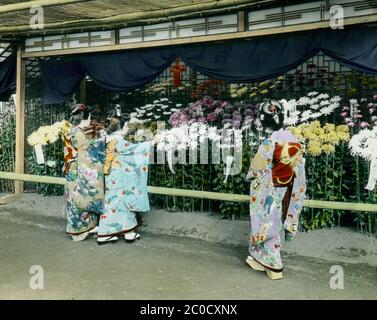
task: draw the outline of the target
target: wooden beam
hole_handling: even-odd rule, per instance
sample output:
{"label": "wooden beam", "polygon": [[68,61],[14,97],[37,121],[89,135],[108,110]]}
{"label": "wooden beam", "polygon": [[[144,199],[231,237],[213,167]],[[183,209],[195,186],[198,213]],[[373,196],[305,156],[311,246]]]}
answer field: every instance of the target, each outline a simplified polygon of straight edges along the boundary
{"label": "wooden beam", "polygon": [[[170,188],[152,186],[148,186],[148,192],[154,194],[173,196],[177,196],[197,198],[225,201],[240,202],[249,202],[251,198],[247,195],[235,194],[212,192]],[[304,207],[324,209],[370,212],[377,212],[377,204],[343,202],[322,201],[317,200],[304,200]],[[22,174],[0,171],[0,179],[8,179],[22,181],[26,181],[38,183],[42,183],[64,185],[66,179],[57,177]]]}
{"label": "wooden beam", "polygon": [[[206,36],[201,36],[163,40],[147,41],[143,42],[113,45],[59,50],[43,51],[23,52],[22,56],[25,58],[38,57],[58,56],[63,55],[75,55],[89,53],[111,52],[116,51],[135,49],[169,46],[186,45],[190,44],[223,41],[227,41],[241,39],[246,39],[256,37],[274,35],[287,33],[329,28],[329,21],[321,21],[323,22],[318,22],[296,25],[256,30]],[[346,18],[344,21],[345,26],[368,23],[377,22],[377,14],[361,17]]]}
{"label": "wooden beam", "polygon": [[24,10],[29,10],[33,6],[47,7],[52,6],[63,5],[82,2],[87,2],[92,0],[33,0],[35,1],[30,1],[11,4],[3,5],[0,6],[0,13],[4,13],[13,12]]}
{"label": "wooden beam", "polygon": [[[16,142],[15,165],[15,172],[18,174],[24,174],[24,149],[25,131],[24,127],[25,105],[25,60],[21,57],[22,49],[22,44],[19,44],[17,52],[16,90]],[[23,193],[23,181],[15,181],[15,194],[18,195]]]}
{"label": "wooden beam", "polygon": [[25,174],[16,173],[10,172],[6,172],[0,171],[0,179],[7,179],[19,181],[23,181],[39,183],[53,184],[64,185],[65,183],[65,179],[63,178],[48,176],[35,175]]}

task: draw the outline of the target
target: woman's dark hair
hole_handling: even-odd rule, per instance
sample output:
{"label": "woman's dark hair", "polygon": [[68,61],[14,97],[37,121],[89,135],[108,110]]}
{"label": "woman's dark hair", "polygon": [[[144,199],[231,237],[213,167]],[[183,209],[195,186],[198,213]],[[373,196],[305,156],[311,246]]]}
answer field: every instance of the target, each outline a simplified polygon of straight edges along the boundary
{"label": "woman's dark hair", "polygon": [[263,103],[262,103],[259,109],[259,117],[263,127],[266,128],[272,129],[274,131],[281,129],[283,126],[284,119],[283,108],[279,101],[275,100],[267,100]]}
{"label": "woman's dark hair", "polygon": [[124,126],[124,123],[130,119],[130,115],[126,113],[121,114],[121,110],[119,105],[117,105],[106,114],[105,125],[108,131],[112,132],[116,131],[120,129]]}
{"label": "woman's dark hair", "polygon": [[71,107],[71,113],[70,122],[74,124],[75,125],[79,123],[83,120],[87,120],[88,119],[91,112],[90,107],[83,104],[76,104]]}

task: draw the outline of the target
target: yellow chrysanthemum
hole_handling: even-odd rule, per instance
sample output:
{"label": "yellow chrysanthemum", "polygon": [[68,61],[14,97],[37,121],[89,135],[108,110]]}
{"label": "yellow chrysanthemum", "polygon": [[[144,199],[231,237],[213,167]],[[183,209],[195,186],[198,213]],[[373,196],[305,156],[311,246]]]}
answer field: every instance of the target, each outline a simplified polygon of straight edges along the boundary
{"label": "yellow chrysanthemum", "polygon": [[339,138],[340,141],[342,141],[346,142],[350,140],[350,133],[348,132],[338,132],[337,134]]}
{"label": "yellow chrysanthemum", "polygon": [[335,124],[326,123],[324,126],[324,130],[327,132],[330,132],[335,130]]}
{"label": "yellow chrysanthemum", "polygon": [[336,130],[338,131],[345,132],[349,132],[349,127],[346,125],[338,125],[337,127],[336,125]]}
{"label": "yellow chrysanthemum", "polygon": [[299,127],[289,127],[288,130],[290,130],[295,136],[302,135],[302,128],[298,126]]}
{"label": "yellow chrysanthemum", "polygon": [[337,135],[336,131],[329,131],[325,136],[325,140],[323,140],[332,144],[338,144],[340,140],[338,134]]}
{"label": "yellow chrysanthemum", "polygon": [[310,127],[304,127],[302,130],[302,134],[306,140],[307,139],[312,140],[317,139],[317,136]]}
{"label": "yellow chrysanthemum", "polygon": [[315,134],[319,136],[321,136],[325,135],[325,130],[323,128],[319,127],[315,127],[313,131],[314,133]]}
{"label": "yellow chrysanthemum", "polygon": [[308,144],[307,152],[311,155],[316,156],[320,155],[322,153],[321,148],[321,146],[319,142],[317,141],[310,141]]}
{"label": "yellow chrysanthemum", "polygon": [[54,143],[58,140],[60,135],[69,136],[70,131],[72,125],[68,121],[64,120],[63,121],[55,123],[49,126],[43,126],[29,136],[27,140],[30,145],[33,146],[38,144],[42,145],[46,145],[49,143]]}
{"label": "yellow chrysanthemum", "polygon": [[329,154],[335,152],[335,149],[334,145],[330,144],[323,144],[321,147],[323,152],[326,154]]}
{"label": "yellow chrysanthemum", "polygon": [[257,86],[261,87],[264,87],[268,85],[269,83],[268,79],[267,81],[264,81],[258,84],[260,85]]}
{"label": "yellow chrysanthemum", "polygon": [[350,140],[350,136],[349,127],[346,125],[340,125],[336,127],[336,131],[338,136],[341,141],[348,141]]}
{"label": "yellow chrysanthemum", "polygon": [[247,93],[248,89],[247,87],[244,87],[239,90],[239,94],[243,95],[243,94]]}
{"label": "yellow chrysanthemum", "polygon": [[64,120],[62,121],[61,130],[61,134],[65,136],[68,136],[72,127],[71,123],[67,122],[69,121]]}
{"label": "yellow chrysanthemum", "polygon": [[342,141],[347,141],[350,139],[349,130],[348,126],[343,125],[339,126],[332,124],[327,123],[322,128],[319,121],[315,121],[308,123],[304,123],[296,127],[289,129],[295,136],[307,146],[306,152],[311,155],[317,156],[323,153],[328,154],[335,152],[335,147]]}

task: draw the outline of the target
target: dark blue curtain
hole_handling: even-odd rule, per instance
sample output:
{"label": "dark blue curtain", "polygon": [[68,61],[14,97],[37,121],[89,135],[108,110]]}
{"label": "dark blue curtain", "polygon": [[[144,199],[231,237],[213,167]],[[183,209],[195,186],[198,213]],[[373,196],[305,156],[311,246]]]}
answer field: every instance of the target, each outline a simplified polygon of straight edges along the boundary
{"label": "dark blue curtain", "polygon": [[320,43],[320,47],[323,52],[338,62],[351,68],[366,73],[377,74],[377,27],[374,26],[346,27],[342,30],[327,30],[321,34]]}
{"label": "dark blue curtain", "polygon": [[171,64],[177,54],[189,66],[205,75],[230,82],[253,82],[265,80],[282,74],[296,67],[321,50],[326,54],[343,64],[363,72],[377,74],[377,27],[357,26],[359,27],[347,27],[343,30],[336,30],[326,29],[307,32],[290,33],[264,37],[257,37],[247,40],[208,44],[192,45],[176,48],[161,48],[82,56],[77,59],[43,62],[42,73],[45,84],[45,103],[61,103],[77,89],[82,78],[87,74],[100,85],[111,90],[129,90],[142,86],[156,78],[163,70]]}
{"label": "dark blue curtain", "polygon": [[41,63],[41,71],[43,84],[44,98],[44,102],[47,104],[62,103],[67,98],[71,96],[77,89],[85,76],[85,71],[77,58],[68,58],[60,60],[54,59],[42,62]]}
{"label": "dark blue curtain", "polygon": [[61,103],[75,92],[79,87],[81,81],[86,75],[90,76],[93,80],[101,86],[111,90],[121,90],[128,91],[142,86],[156,78],[165,69],[172,63],[176,56],[176,51],[173,49],[162,49],[156,50],[143,50],[101,54],[94,54],[67,59],[56,60],[56,59],[41,63],[42,75],[44,86],[44,102],[48,104]]}
{"label": "dark blue curtain", "polygon": [[230,82],[256,82],[266,80],[282,74],[296,67],[317,53],[319,49],[319,39],[317,31],[312,33],[303,33],[264,37],[257,37],[249,40],[245,40],[228,43],[205,44],[185,47],[179,49],[179,55],[186,64],[203,74],[213,78],[224,80]]}
{"label": "dark blue curtain", "polygon": [[79,60],[83,68],[90,77],[101,86],[111,90],[131,90],[135,88],[140,87],[150,82],[163,72],[173,61],[176,56],[176,52],[171,49],[162,48],[158,50],[131,51],[114,53],[89,55],[80,57]]}
{"label": "dark blue curtain", "polygon": [[12,93],[16,84],[16,54],[12,54],[6,59],[0,63],[0,101],[7,101]]}

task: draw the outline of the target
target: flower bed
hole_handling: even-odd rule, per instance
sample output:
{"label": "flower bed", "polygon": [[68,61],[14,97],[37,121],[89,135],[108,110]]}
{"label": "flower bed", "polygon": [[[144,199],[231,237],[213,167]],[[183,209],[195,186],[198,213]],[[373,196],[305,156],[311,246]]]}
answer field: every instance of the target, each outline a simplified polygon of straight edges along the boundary
{"label": "flower bed", "polygon": [[[355,81],[373,89],[372,94],[362,95],[363,91],[350,79],[346,79],[348,87],[345,92],[338,90],[338,74],[325,75],[325,71],[318,68],[318,79],[311,75],[306,79],[302,72],[279,78],[273,81],[265,81],[258,84],[245,84],[229,85],[219,81],[209,81],[197,84],[185,83],[180,87],[176,88],[166,81],[153,84],[144,89],[136,90],[132,93],[110,94],[108,100],[122,104],[124,111],[128,110],[131,114],[133,122],[146,126],[150,126],[157,121],[164,122],[161,142],[158,146],[159,150],[183,150],[187,161],[191,158],[192,163],[184,164],[176,153],[171,163],[150,165],[149,184],[157,186],[243,194],[249,194],[249,185],[245,180],[245,175],[249,166],[250,160],[259,144],[266,136],[257,117],[259,103],[268,98],[280,99],[285,109],[285,123],[305,142],[306,152],[306,166],[308,181],[308,197],[317,200],[377,203],[377,193],[366,190],[369,175],[370,159],[360,156],[349,148],[347,140],[365,129],[371,130],[377,123],[376,106],[373,93],[377,88],[377,82],[363,78]],[[249,209],[247,204],[225,202],[169,196],[151,195],[152,205],[171,211],[217,211],[222,218],[248,218]],[[219,164],[212,153],[212,145],[218,141],[224,129],[229,130],[232,136],[228,142],[232,144],[242,135],[242,148],[236,147],[241,155],[242,171],[238,174],[229,176],[225,179],[227,156]],[[302,226],[306,229],[313,229],[323,226],[336,224],[349,214],[338,210],[321,210],[305,208],[302,214]],[[61,176],[61,163],[62,149],[58,142],[50,146],[46,146],[49,161],[43,166],[36,165],[29,150],[29,166],[31,173]],[[355,214],[358,224],[371,233],[376,231],[377,224],[375,214]],[[209,142],[207,158],[208,164],[201,164],[200,142],[207,138]],[[333,90],[313,90],[313,84],[323,83],[325,77]],[[39,188],[39,192],[48,195],[62,191]],[[297,94],[289,89],[293,86],[300,86],[304,94]],[[197,153],[191,153],[191,149],[197,149]]]}

